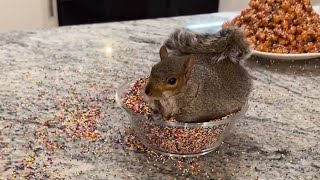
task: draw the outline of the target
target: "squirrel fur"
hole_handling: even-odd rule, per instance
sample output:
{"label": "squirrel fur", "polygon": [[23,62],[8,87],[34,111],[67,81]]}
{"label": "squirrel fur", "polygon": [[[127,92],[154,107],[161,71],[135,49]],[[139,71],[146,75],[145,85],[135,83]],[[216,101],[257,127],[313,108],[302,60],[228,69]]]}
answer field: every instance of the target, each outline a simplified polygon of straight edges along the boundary
{"label": "squirrel fur", "polygon": [[230,27],[226,28],[222,28],[219,32],[214,34],[206,33],[197,33],[192,31],[185,28],[179,29],[173,32],[164,44],[168,49],[176,51],[176,53],[185,54],[220,54],[217,56],[210,57],[215,61],[219,61],[224,59],[228,59],[235,62],[248,58],[251,54],[251,49],[247,41],[245,41],[245,37],[242,31],[235,27]]}
{"label": "squirrel fur", "polygon": [[[229,114],[239,111],[246,103],[252,87],[252,83],[249,74],[240,63],[251,55],[250,45],[246,40],[241,30],[235,27],[225,27],[218,32],[213,34],[205,33],[196,33],[186,29],[179,29],[173,32],[164,43],[159,52],[161,61],[153,66],[145,88],[146,99],[155,113],[160,113],[164,118],[174,117],[177,121],[189,123],[198,122],[205,122],[216,118],[220,118]],[[171,50],[170,54],[167,49]]]}

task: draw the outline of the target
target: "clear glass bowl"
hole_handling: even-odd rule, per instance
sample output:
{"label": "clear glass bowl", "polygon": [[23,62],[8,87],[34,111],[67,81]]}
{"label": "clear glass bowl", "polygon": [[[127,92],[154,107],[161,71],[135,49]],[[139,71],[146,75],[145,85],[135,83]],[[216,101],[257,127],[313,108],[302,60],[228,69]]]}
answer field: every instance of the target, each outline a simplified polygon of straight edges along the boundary
{"label": "clear glass bowl", "polygon": [[122,84],[118,89],[116,93],[116,102],[127,112],[136,135],[143,144],[154,151],[166,155],[180,157],[192,157],[206,154],[213,151],[220,146],[223,141],[230,132],[236,120],[238,120],[244,116],[248,108],[248,103],[243,107],[241,111],[227,118],[220,120],[201,123],[192,123],[170,122],[162,121],[164,120],[153,119],[144,115],[135,112],[127,107],[122,100],[125,95],[129,90],[130,86],[136,81],[133,81]]}

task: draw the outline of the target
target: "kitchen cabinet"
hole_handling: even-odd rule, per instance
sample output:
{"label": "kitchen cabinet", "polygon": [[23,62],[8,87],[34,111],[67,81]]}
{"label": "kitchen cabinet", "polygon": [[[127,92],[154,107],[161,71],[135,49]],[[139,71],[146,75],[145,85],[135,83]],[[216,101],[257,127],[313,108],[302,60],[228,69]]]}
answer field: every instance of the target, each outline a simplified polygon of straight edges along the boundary
{"label": "kitchen cabinet", "polygon": [[58,3],[59,25],[63,26],[68,25],[87,24],[96,23],[131,20],[146,19],[165,17],[169,17],[209,13],[213,13],[218,11],[219,1],[207,0],[159,0],[90,0],[57,0]]}

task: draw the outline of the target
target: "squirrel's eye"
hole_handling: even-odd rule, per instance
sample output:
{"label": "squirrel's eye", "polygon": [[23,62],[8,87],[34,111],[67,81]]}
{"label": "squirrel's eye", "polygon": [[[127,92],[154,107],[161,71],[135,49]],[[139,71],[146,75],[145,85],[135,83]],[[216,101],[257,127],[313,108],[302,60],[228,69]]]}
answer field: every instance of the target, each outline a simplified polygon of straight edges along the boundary
{"label": "squirrel's eye", "polygon": [[174,85],[176,82],[176,78],[170,78],[168,81],[168,82],[170,85]]}

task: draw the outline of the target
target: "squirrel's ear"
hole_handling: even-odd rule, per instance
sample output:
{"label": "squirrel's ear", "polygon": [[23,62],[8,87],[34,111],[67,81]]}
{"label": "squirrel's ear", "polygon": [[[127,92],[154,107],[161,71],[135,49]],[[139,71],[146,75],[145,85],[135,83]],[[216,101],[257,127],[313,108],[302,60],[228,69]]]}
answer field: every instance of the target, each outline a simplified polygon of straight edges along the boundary
{"label": "squirrel's ear", "polygon": [[194,58],[191,54],[187,59],[184,65],[185,72],[185,76],[187,80],[188,79],[193,68],[194,64]]}
{"label": "squirrel's ear", "polygon": [[163,60],[163,59],[168,57],[168,53],[166,48],[167,47],[163,46],[160,48],[160,52],[159,52],[161,60]]}

